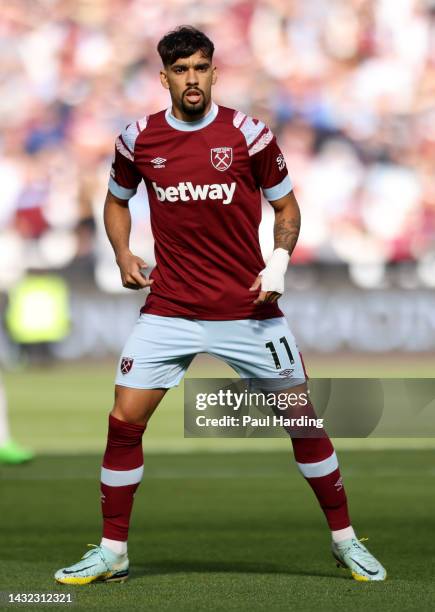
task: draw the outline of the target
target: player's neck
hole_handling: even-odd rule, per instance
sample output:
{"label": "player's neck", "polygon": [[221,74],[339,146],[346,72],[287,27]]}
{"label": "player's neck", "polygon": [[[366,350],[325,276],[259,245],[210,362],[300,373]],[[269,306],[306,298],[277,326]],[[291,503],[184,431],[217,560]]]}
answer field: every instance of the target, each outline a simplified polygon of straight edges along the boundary
{"label": "player's neck", "polygon": [[189,121],[186,121],[175,116],[171,107],[166,110],[165,117],[168,124],[174,129],[187,132],[188,131],[194,131],[205,128],[214,121],[218,113],[218,107],[212,100],[208,112],[201,113],[201,117],[194,117],[196,118],[189,117]]}
{"label": "player's neck", "polygon": [[174,118],[185,123],[192,123],[200,121],[205,118],[212,112],[213,103],[211,99],[210,100],[202,113],[197,115],[189,115],[183,112],[182,110],[177,108],[173,105],[171,107],[171,113]]}

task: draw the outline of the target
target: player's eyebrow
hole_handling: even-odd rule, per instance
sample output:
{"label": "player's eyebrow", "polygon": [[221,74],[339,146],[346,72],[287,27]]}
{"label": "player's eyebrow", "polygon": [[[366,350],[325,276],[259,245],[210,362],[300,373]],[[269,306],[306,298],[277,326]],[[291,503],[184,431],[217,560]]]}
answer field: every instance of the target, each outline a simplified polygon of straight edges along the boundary
{"label": "player's eyebrow", "polygon": [[[197,63],[194,65],[194,69],[198,70],[199,69],[204,69],[209,68],[211,64],[207,60],[202,62]],[[182,68],[183,70],[187,70],[188,68],[188,64],[186,63],[175,63],[171,65],[171,69],[173,70],[177,68]]]}
{"label": "player's eyebrow", "polygon": [[194,65],[195,69],[206,68],[208,68],[210,66],[210,62],[206,61],[203,61],[205,62],[201,62]]}

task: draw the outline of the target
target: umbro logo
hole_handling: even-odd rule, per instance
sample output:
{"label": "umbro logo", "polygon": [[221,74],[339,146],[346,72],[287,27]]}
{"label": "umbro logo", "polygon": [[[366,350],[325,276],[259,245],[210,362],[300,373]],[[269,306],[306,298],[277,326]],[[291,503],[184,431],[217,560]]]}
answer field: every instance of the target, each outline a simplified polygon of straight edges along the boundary
{"label": "umbro logo", "polygon": [[152,158],[151,163],[152,163],[154,168],[165,168],[166,159],[161,157],[157,157],[153,159]]}
{"label": "umbro logo", "polygon": [[279,376],[286,377],[290,377],[291,375],[294,371],[294,369],[285,369],[279,372]]}

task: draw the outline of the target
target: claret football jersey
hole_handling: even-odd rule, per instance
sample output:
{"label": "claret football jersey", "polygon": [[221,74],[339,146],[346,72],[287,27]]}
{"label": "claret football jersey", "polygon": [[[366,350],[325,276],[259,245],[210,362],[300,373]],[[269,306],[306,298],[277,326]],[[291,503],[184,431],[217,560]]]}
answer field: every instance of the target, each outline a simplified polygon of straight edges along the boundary
{"label": "claret football jersey", "polygon": [[184,122],[174,117],[170,109],[153,114],[128,125],[117,139],[109,186],[110,193],[126,201],[134,195],[140,182],[144,181],[148,193],[152,233],[154,237],[156,266],[150,276],[154,281],[141,312],[152,314],[209,320],[262,319],[283,316],[277,304],[253,304],[257,294],[248,290],[264,266],[259,243],[259,226],[261,219],[261,189],[268,200],[273,201],[289,193],[292,187],[283,156],[270,129],[261,122],[242,113],[213,103],[207,115],[193,122]]}

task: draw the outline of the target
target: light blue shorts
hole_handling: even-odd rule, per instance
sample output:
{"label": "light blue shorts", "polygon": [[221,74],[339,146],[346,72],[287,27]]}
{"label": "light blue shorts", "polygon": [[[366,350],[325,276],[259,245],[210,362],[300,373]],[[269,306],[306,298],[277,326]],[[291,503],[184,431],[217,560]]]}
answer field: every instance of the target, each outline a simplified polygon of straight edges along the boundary
{"label": "light blue shorts", "polygon": [[243,378],[261,379],[265,382],[274,381],[274,389],[285,389],[305,382],[305,372],[301,356],[292,333],[284,317],[261,320],[248,319],[238,320],[214,321],[160,316],[142,313],[124,347],[117,367],[116,384],[128,387],[145,389],[158,388],[171,388],[179,384],[192,360],[198,353],[205,353],[223,360]]}

